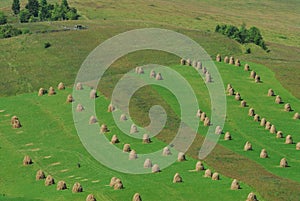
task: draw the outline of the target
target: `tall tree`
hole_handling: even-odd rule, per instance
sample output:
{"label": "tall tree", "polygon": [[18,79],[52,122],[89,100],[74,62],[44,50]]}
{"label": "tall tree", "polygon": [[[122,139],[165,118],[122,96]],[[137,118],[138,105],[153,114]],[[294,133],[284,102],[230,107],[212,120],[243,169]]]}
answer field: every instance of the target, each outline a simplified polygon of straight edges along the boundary
{"label": "tall tree", "polygon": [[20,13],[20,4],[19,0],[13,0],[12,6],[12,10],[15,15],[16,15]]}
{"label": "tall tree", "polygon": [[35,17],[38,17],[39,9],[39,4],[38,0],[28,0],[28,2],[25,7],[27,10],[28,8],[29,13]]}
{"label": "tall tree", "polygon": [[39,20],[42,21],[44,21],[50,18],[51,16],[50,10],[50,6],[48,5],[47,0],[40,0],[39,6],[40,6],[39,12],[38,17],[39,15]]}
{"label": "tall tree", "polygon": [[6,24],[7,22],[7,18],[4,14],[4,13],[0,11],[0,25]]}

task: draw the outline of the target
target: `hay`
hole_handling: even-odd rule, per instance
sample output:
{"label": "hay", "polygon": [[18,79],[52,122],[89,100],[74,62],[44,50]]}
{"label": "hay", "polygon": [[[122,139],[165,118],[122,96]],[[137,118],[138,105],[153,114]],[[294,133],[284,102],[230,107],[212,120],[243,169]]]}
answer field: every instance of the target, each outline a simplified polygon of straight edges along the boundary
{"label": "hay", "polygon": [[196,65],[196,69],[199,70],[203,69],[202,68],[202,62],[200,61],[198,61]]}
{"label": "hay", "polygon": [[96,201],[96,199],[93,194],[89,194],[86,198],[86,201]]}
{"label": "hay", "polygon": [[144,134],[142,140],[143,143],[146,144],[151,143],[151,140],[148,134]]}
{"label": "hay", "polygon": [[45,186],[49,186],[55,184],[54,178],[50,175],[49,174],[46,178],[45,182]]}
{"label": "hay", "polygon": [[275,94],[273,90],[271,88],[270,90],[269,88],[268,93],[267,95],[270,96],[274,96]]}
{"label": "hay", "polygon": [[89,120],[89,124],[94,124],[98,122],[97,118],[95,116],[91,116]]}
{"label": "hay", "polygon": [[252,192],[250,193],[249,193],[246,201],[258,201],[256,195]]}
{"label": "hay", "polygon": [[293,140],[291,135],[287,135],[286,137],[285,144],[293,144]]}
{"label": "hay", "polygon": [[251,71],[250,74],[250,78],[251,78],[255,79],[256,73],[255,71]]}
{"label": "hay", "polygon": [[196,115],[199,119],[200,118],[202,113],[204,113],[199,109],[198,108]]}
{"label": "hay", "polygon": [[276,135],[276,138],[283,138],[283,132],[282,131],[278,131]]}
{"label": "hay", "polygon": [[213,180],[220,180],[220,178],[219,173],[215,172],[214,174],[213,172],[212,179]]}
{"label": "hay", "polygon": [[222,134],[222,128],[219,126],[218,125],[215,129],[215,134],[219,134],[218,135]]}
{"label": "hay", "polygon": [[46,93],[45,92],[44,88],[40,88],[38,92],[38,96],[42,96]]}
{"label": "hay", "polygon": [[23,126],[21,124],[18,117],[17,116],[13,116],[11,119],[12,128],[19,128]]}
{"label": "hay", "polygon": [[195,69],[197,65],[197,61],[195,60],[192,61],[192,65]]}
{"label": "hay", "polygon": [[271,125],[270,132],[270,133],[274,134],[277,133],[275,125]]}
{"label": "hay", "polygon": [[246,107],[247,106],[247,102],[244,100],[242,100],[240,104],[242,108],[243,107]]}
{"label": "hay", "polygon": [[136,67],[136,69],[135,70],[137,74],[144,74],[144,71],[142,67]]}
{"label": "hay", "polygon": [[205,76],[207,72],[207,71],[206,67],[204,67],[202,68],[202,72]]}
{"label": "hay", "polygon": [[249,151],[254,150],[252,148],[252,144],[248,141],[247,141],[244,146],[244,151]]}
{"label": "hay", "polygon": [[255,78],[255,83],[260,83],[261,79],[259,75],[256,75]]}
{"label": "hay", "polygon": [[265,130],[270,130],[272,125],[271,124],[268,120],[265,125]]}
{"label": "hay", "polygon": [[231,184],[231,188],[230,186],[231,190],[236,190],[241,189],[240,186],[239,182],[237,181],[239,180],[234,179]]}
{"label": "hay", "polygon": [[179,183],[183,182],[182,177],[178,174],[180,173],[176,173],[173,178],[173,183]]}
{"label": "hay", "polygon": [[182,161],[186,161],[186,158],[184,153],[183,152],[179,152],[178,154],[177,161],[182,162]]}
{"label": "hay", "polygon": [[288,167],[288,163],[286,159],[287,158],[282,158],[280,162],[280,167],[284,168]]}
{"label": "hay", "polygon": [[228,56],[225,56],[224,61],[224,63],[229,63],[229,59]]}
{"label": "hay", "polygon": [[78,104],[76,108],[77,113],[78,112],[82,112],[84,110],[84,106],[83,108],[82,104]]}
{"label": "hay", "polygon": [[228,91],[228,95],[233,96],[235,93],[234,89],[232,88],[231,87]]}
{"label": "hay", "polygon": [[219,54],[217,54],[216,59],[217,62],[221,62],[221,55]]}
{"label": "hay", "polygon": [[127,120],[127,116],[125,114],[121,114],[120,119],[120,121],[126,121]]}
{"label": "hay", "polygon": [[288,103],[287,102],[284,106],[284,110],[287,112],[291,112],[292,110],[291,105]]}
{"label": "hay", "polygon": [[293,119],[300,119],[300,114],[298,112],[294,114]]}
{"label": "hay", "polygon": [[255,114],[255,112],[253,108],[250,108],[248,112],[248,116],[254,116]]}
{"label": "hay", "polygon": [[130,144],[124,144],[123,148],[123,152],[130,152],[131,151]]}
{"label": "hay", "polygon": [[83,189],[80,183],[78,182],[77,182],[73,185],[72,190],[73,193],[83,192]]}
{"label": "hay", "polygon": [[210,120],[207,116],[204,121],[204,124],[202,125],[206,126],[210,126],[211,124]]}
{"label": "hay", "polygon": [[107,112],[111,112],[115,111],[115,108],[111,102],[108,106]]}
{"label": "hay", "polygon": [[280,96],[278,94],[275,99],[275,103],[280,104],[282,103],[282,100]]}
{"label": "hay", "polygon": [[235,100],[240,101],[241,100],[241,96],[240,93],[237,92],[235,96]]}
{"label": "hay", "polygon": [[182,65],[186,65],[186,60],[182,58],[180,61],[181,66]]}
{"label": "hay", "polygon": [[48,94],[49,96],[54,95],[56,94],[55,89],[52,87],[50,87],[48,91]]}
{"label": "hay", "polygon": [[106,124],[102,124],[100,128],[100,132],[103,133],[109,132],[108,128]]}
{"label": "hay", "polygon": [[135,193],[132,199],[132,201],[142,201],[141,197],[139,193]]}
{"label": "hay", "polygon": [[167,156],[171,155],[171,151],[170,151],[169,147],[164,147],[163,150],[162,154],[163,156]]}
{"label": "hay", "polygon": [[58,90],[64,90],[65,88],[65,87],[64,83],[60,82],[58,85]]}
{"label": "hay", "polygon": [[156,72],[153,70],[151,70],[150,75],[149,74],[150,78],[155,78],[156,76]]}
{"label": "hay", "polygon": [[74,100],[72,95],[70,93],[67,97],[66,102],[69,103],[73,102]]}
{"label": "hay", "polygon": [[131,150],[129,154],[129,160],[134,160],[138,158],[135,150]]}
{"label": "hay", "polygon": [[26,155],[23,160],[23,165],[25,165],[25,166],[33,164],[32,159],[31,160],[30,156]]}
{"label": "hay", "polygon": [[244,69],[244,71],[249,71],[250,70],[250,66],[247,64],[245,64]]}
{"label": "hay", "polygon": [[300,143],[299,141],[296,145],[296,150],[300,150]]}
{"label": "hay", "polygon": [[255,114],[254,119],[254,121],[259,122],[260,120],[260,116],[257,114]]}
{"label": "hay", "polygon": [[158,165],[159,164],[154,164],[152,167],[152,173],[157,173],[161,171]]}
{"label": "hay", "polygon": [[98,97],[97,95],[97,91],[94,89],[93,88],[90,92],[89,97],[92,99],[94,99]]}
{"label": "hay", "polygon": [[109,186],[112,187],[115,185],[118,178],[116,177],[112,177],[110,181],[110,182]]}
{"label": "hay", "polygon": [[66,185],[65,181],[59,181],[57,184],[57,188],[55,189],[59,190],[63,190],[67,189],[67,185]]}
{"label": "hay", "polygon": [[196,164],[195,169],[196,171],[200,171],[205,170],[205,168],[202,162],[200,161],[199,160]]}
{"label": "hay", "polygon": [[43,171],[42,170],[38,170],[36,174],[36,180],[42,180],[46,178],[46,177]]}
{"label": "hay", "polygon": [[206,113],[204,112],[202,112],[200,117],[200,121],[204,121],[206,117]]}
{"label": "hay", "polygon": [[157,73],[156,77],[154,78],[157,80],[163,80],[163,78],[161,74],[162,73]]}
{"label": "hay", "polygon": [[231,87],[232,88],[233,88],[231,84],[229,84],[231,83],[227,84],[227,88],[226,89],[228,93]]}
{"label": "hay", "polygon": [[226,132],[224,136],[224,140],[231,140],[232,138],[230,132]]}
{"label": "hay", "polygon": [[238,58],[235,62],[235,66],[239,66],[237,67],[241,66],[240,61]]}
{"label": "hay", "polygon": [[212,177],[212,173],[210,169],[206,169],[208,170],[205,170],[204,175],[204,177],[208,178]]}
{"label": "hay", "polygon": [[118,135],[113,135],[111,139],[111,143],[114,144],[115,144],[120,142],[117,136]]}
{"label": "hay", "polygon": [[266,149],[262,149],[260,153],[260,158],[268,158],[268,155]]}
{"label": "hay", "polygon": [[138,132],[137,126],[134,124],[132,124],[130,130],[130,134],[133,134]]}
{"label": "hay", "polygon": [[266,119],[264,118],[262,118],[260,122],[260,126],[261,126],[265,127],[266,123]]}
{"label": "hay", "polygon": [[232,64],[232,66],[235,62],[234,57],[232,55],[229,60],[229,64]]}
{"label": "hay", "polygon": [[119,179],[117,179],[113,187],[115,191],[116,190],[120,190],[124,188],[123,185],[122,181]]}
{"label": "hay", "polygon": [[208,83],[212,82],[212,80],[211,76],[209,72],[206,72],[205,76],[205,80],[207,84]]}
{"label": "hay", "polygon": [[191,58],[190,60],[189,57],[186,61],[186,65],[191,66],[192,64]]}
{"label": "hay", "polygon": [[75,88],[77,89],[75,90],[83,90],[83,86],[82,83],[79,82],[77,83]]}
{"label": "hay", "polygon": [[151,168],[152,166],[152,161],[150,159],[146,159],[144,162],[144,163],[143,167],[146,168]]}

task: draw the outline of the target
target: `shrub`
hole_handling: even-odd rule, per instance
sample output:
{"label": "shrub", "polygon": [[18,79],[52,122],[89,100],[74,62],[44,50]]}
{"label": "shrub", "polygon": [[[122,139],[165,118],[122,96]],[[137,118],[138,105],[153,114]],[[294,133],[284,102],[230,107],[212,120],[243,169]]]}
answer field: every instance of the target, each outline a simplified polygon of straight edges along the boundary
{"label": "shrub", "polygon": [[1,13],[0,11],[0,25],[6,24],[7,22],[7,18],[2,11]]}
{"label": "shrub", "polygon": [[51,43],[47,42],[44,43],[44,48],[49,48],[51,45]]}

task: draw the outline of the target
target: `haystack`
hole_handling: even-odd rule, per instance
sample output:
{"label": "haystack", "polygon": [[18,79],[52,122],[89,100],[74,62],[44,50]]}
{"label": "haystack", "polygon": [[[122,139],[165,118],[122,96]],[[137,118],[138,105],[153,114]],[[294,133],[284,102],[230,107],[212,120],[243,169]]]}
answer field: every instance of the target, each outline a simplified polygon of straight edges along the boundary
{"label": "haystack", "polygon": [[64,83],[60,82],[58,85],[58,90],[64,90],[65,88],[65,87]]}
{"label": "haystack", "polygon": [[224,63],[229,63],[229,59],[228,56],[225,56],[224,61]]}
{"label": "haystack", "polygon": [[299,141],[296,145],[296,150],[300,150],[300,143]]}
{"label": "haystack", "polygon": [[231,87],[228,91],[228,95],[233,96],[235,93],[234,89],[232,88]]}
{"label": "haystack", "polygon": [[36,174],[36,180],[42,180],[46,178],[46,177],[43,171],[42,170],[38,170]]}
{"label": "haystack", "polygon": [[46,93],[45,92],[44,88],[40,88],[38,94],[38,96],[42,96]]}
{"label": "haystack", "polygon": [[178,174],[180,173],[176,173],[173,178],[173,183],[178,183],[182,182],[182,177]]}
{"label": "haystack", "polygon": [[282,168],[288,167],[288,163],[286,159],[287,158],[282,158],[280,162],[280,167],[284,167]]}
{"label": "haystack", "polygon": [[149,74],[150,78],[156,78],[156,72],[153,70],[151,70],[150,75]]}
{"label": "haystack", "polygon": [[252,192],[250,193],[249,193],[246,201],[258,201],[256,195]]}
{"label": "haystack", "polygon": [[106,124],[102,124],[100,128],[100,132],[103,133],[109,132],[108,128]]}
{"label": "haystack", "polygon": [[96,201],[96,199],[94,195],[93,194],[89,194],[86,198],[86,201]]}
{"label": "haystack", "polygon": [[278,94],[275,99],[275,103],[280,104],[282,103],[282,100],[280,96]]}
{"label": "haystack", "polygon": [[244,71],[249,71],[250,70],[250,66],[247,64],[245,64],[244,69]]}
{"label": "haystack", "polygon": [[127,120],[127,116],[125,114],[121,114],[120,119],[120,121],[126,121]]}
{"label": "haystack", "polygon": [[202,162],[200,161],[199,160],[196,164],[195,169],[196,171],[200,171],[205,170],[205,168]]}
{"label": "haystack", "polygon": [[251,71],[250,75],[250,79],[251,78],[255,79],[256,73],[255,71]]}
{"label": "haystack", "polygon": [[300,119],[300,114],[298,112],[294,114],[293,119]]}
{"label": "haystack", "polygon": [[260,158],[268,158],[268,155],[266,149],[262,149],[260,153]]}
{"label": "haystack", "polygon": [[49,186],[55,184],[55,182],[52,176],[50,175],[49,174],[46,178],[45,182],[45,186]]}
{"label": "haystack", "polygon": [[215,134],[220,134],[218,135],[222,134],[222,128],[219,126],[218,125],[215,129]]}
{"label": "haystack", "polygon": [[271,88],[270,90],[269,88],[268,93],[267,95],[270,96],[274,96],[275,94],[273,90]]}
{"label": "haystack", "polygon": [[240,93],[237,92],[235,96],[235,100],[240,101],[241,100],[241,96]]}
{"label": "haystack", "polygon": [[148,134],[144,134],[143,137],[142,142],[146,144],[150,143],[151,141],[150,136]]}
{"label": "haystack", "polygon": [[137,126],[134,124],[132,124],[130,130],[130,134],[133,134],[138,132]]}
{"label": "haystack", "polygon": [[142,201],[141,197],[139,193],[135,193],[132,199],[132,201]]}
{"label": "haystack", "polygon": [[272,125],[271,124],[268,120],[265,125],[265,128],[266,130],[270,130]]}
{"label": "haystack", "polygon": [[229,64],[232,64],[232,66],[235,62],[234,57],[232,55],[229,60]]}
{"label": "haystack", "polygon": [[206,72],[205,77],[205,82],[208,83],[212,82],[212,80],[211,76],[209,72]]}
{"label": "haystack", "polygon": [[198,108],[196,115],[199,119],[200,118],[202,113],[203,112],[199,109]]}
{"label": "haystack", "polygon": [[91,116],[89,120],[89,124],[94,124],[98,122],[96,117],[95,116]]}
{"label": "haystack", "polygon": [[77,89],[75,90],[83,90],[83,86],[82,83],[79,82],[77,83],[75,88]]}
{"label": "haystack", "polygon": [[110,182],[109,186],[112,187],[115,185],[118,178],[116,177],[112,177],[110,181]]}
{"label": "haystack", "polygon": [[164,146],[162,155],[165,156],[171,155],[171,151],[170,151],[169,147],[165,147]]}
{"label": "haystack", "polygon": [[83,108],[82,104],[78,104],[76,108],[77,113],[78,112],[82,112],[84,110],[84,106]]}
{"label": "haystack", "polygon": [[200,121],[204,121],[206,117],[206,113],[204,112],[202,112],[200,117]]}
{"label": "haystack", "polygon": [[152,161],[150,159],[146,159],[144,162],[144,166],[143,164],[144,168],[151,168],[152,166]]}
{"label": "haystack", "polygon": [[202,68],[202,62],[200,61],[198,61],[196,67],[197,70],[201,70]]}
{"label": "haystack", "polygon": [[123,148],[123,152],[130,152],[131,151],[130,144],[124,144]]}
{"label": "haystack", "polygon": [[259,122],[260,120],[260,116],[257,114],[255,114],[254,119],[254,121]]}
{"label": "haystack", "polygon": [[186,65],[186,60],[182,58],[180,61],[181,66],[182,65]]}
{"label": "haystack", "polygon": [[162,73],[157,73],[155,79],[158,80],[163,80],[163,78],[161,74]]}
{"label": "haystack", "polygon": [[142,67],[136,67],[136,69],[135,70],[137,74],[144,74],[144,71]]}
{"label": "haystack", "polygon": [[258,83],[262,80],[261,79],[259,75],[256,75],[255,78],[255,82]]}
{"label": "haystack", "polygon": [[158,164],[154,164],[152,167],[152,173],[156,173],[160,172],[160,168],[159,168]]}
{"label": "haystack", "polygon": [[240,107],[246,107],[247,106],[247,102],[244,100],[242,100],[240,105],[242,106]]}
{"label": "haystack", "polygon": [[111,143],[114,144],[115,144],[120,142],[117,136],[118,135],[113,135],[111,139]]}
{"label": "haystack", "polygon": [[29,157],[31,156],[26,155],[23,160],[23,165],[27,166],[25,165],[31,165],[33,163],[31,158]]}
{"label": "haystack", "polygon": [[213,180],[220,180],[220,178],[219,173],[215,172],[214,174],[213,172],[212,179]]}
{"label": "haystack", "polygon": [[77,182],[73,185],[72,192],[74,193],[83,192],[83,189],[80,183],[78,182]]}
{"label": "haystack", "polygon": [[191,66],[192,64],[191,58],[190,60],[189,57],[186,61],[186,65]]}
{"label": "haystack", "polygon": [[63,190],[67,189],[67,185],[66,185],[65,181],[59,181],[57,184],[57,188],[55,189],[59,190]]}
{"label": "haystack", "polygon": [[124,188],[123,185],[122,181],[119,179],[117,179],[116,182],[113,187],[114,187],[114,190],[119,190]]}
{"label": "haystack", "polygon": [[224,140],[231,140],[232,138],[230,132],[226,132],[224,136]]}
{"label": "haystack", "polygon": [[253,150],[252,148],[252,144],[248,141],[247,141],[244,146],[244,151],[248,151]]}
{"label": "haystack", "polygon": [[270,132],[270,133],[274,134],[277,133],[275,125],[271,125]]}
{"label": "haystack", "polygon": [[48,93],[49,96],[54,95],[56,94],[55,89],[52,87],[50,87]]}
{"label": "haystack", "polygon": [[292,111],[291,105],[288,103],[287,102],[284,106],[284,110],[288,112]]}
{"label": "haystack", "polygon": [[90,92],[89,98],[90,97],[92,99],[98,98],[97,97],[97,91],[94,89],[93,88]]}
{"label": "haystack", "polygon": [[67,97],[66,102],[69,103],[73,102],[74,100],[72,95],[70,93]]}
{"label": "haystack", "polygon": [[13,116],[11,119],[12,128],[19,128],[23,126],[21,124],[18,117],[17,116]]}
{"label": "haystack", "polygon": [[202,72],[205,76],[207,72],[207,68],[205,67],[202,68]]}
{"label": "haystack", "polygon": [[182,161],[186,161],[186,158],[184,153],[183,152],[179,152],[178,154],[177,161],[182,162]]}
{"label": "haystack", "polygon": [[197,65],[197,61],[195,60],[192,61],[192,65],[195,69]]}
{"label": "haystack", "polygon": [[202,125],[206,126],[210,126],[211,124],[210,120],[207,116],[204,121],[204,124]]}
{"label": "haystack", "polygon": [[115,111],[115,108],[111,102],[108,106],[107,112],[111,112]]}
{"label": "haystack", "polygon": [[278,131],[276,135],[276,138],[283,138],[283,132],[282,131]]}
{"label": "haystack", "polygon": [[226,89],[228,93],[231,87],[232,89],[232,86],[229,82],[229,84],[227,84],[227,88]]}
{"label": "haystack", "polygon": [[255,112],[253,108],[250,108],[248,112],[248,116],[254,116],[255,114]]}
{"label": "haystack", "polygon": [[291,135],[287,135],[286,137],[285,144],[293,144],[293,140]]}
{"label": "haystack", "polygon": [[217,54],[216,59],[217,62],[221,62],[221,55],[219,54]]}
{"label": "haystack", "polygon": [[240,61],[238,58],[235,62],[235,66],[239,66],[237,67],[241,66]]}
{"label": "haystack", "polygon": [[16,120],[18,120],[20,119],[16,116],[12,116],[11,121],[12,126],[14,124]]}
{"label": "haystack", "polygon": [[265,127],[266,123],[266,119],[264,118],[262,118],[260,122],[260,126],[261,126]]}
{"label": "haystack", "polygon": [[206,169],[208,170],[205,170],[204,177],[209,178],[207,177],[212,177],[212,173],[210,169]]}
{"label": "haystack", "polygon": [[240,189],[240,185],[238,181],[239,180],[234,179],[231,184],[231,190],[236,190]]}
{"label": "haystack", "polygon": [[137,154],[135,150],[131,150],[129,154],[129,160],[134,160],[138,158],[137,155]]}

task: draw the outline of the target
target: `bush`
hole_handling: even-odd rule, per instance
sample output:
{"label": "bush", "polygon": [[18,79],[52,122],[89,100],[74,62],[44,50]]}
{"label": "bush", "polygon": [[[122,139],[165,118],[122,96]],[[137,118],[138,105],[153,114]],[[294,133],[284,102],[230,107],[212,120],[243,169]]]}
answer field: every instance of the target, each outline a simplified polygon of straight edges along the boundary
{"label": "bush", "polygon": [[7,18],[2,11],[1,13],[0,11],[0,25],[6,24],[7,22]]}
{"label": "bush", "polygon": [[44,48],[49,48],[51,45],[51,43],[47,42],[44,43]]}
{"label": "bush", "polygon": [[8,38],[22,34],[22,31],[16,28],[11,25],[4,25],[6,26],[1,26],[0,29],[0,38]]}
{"label": "bush", "polygon": [[246,49],[245,53],[248,54],[252,53],[251,52],[251,49],[250,48],[246,48]]}

